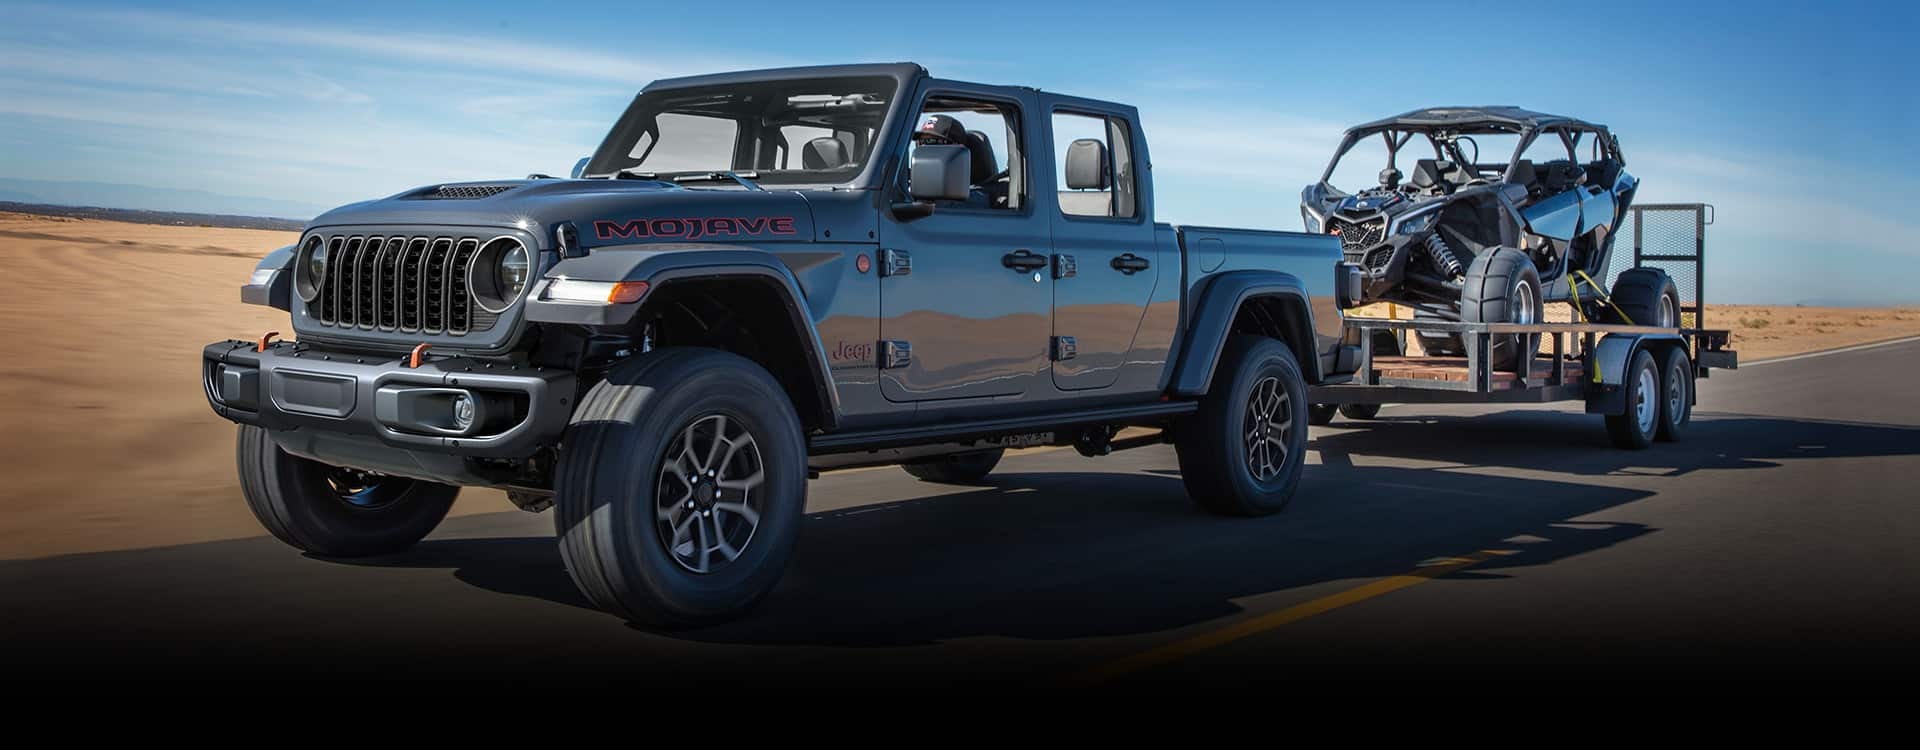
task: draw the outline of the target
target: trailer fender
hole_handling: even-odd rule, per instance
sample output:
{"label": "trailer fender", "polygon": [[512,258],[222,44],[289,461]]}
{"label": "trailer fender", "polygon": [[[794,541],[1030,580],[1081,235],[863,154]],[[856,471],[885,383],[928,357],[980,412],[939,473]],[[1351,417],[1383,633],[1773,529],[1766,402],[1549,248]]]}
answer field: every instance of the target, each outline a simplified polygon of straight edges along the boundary
{"label": "trailer fender", "polygon": [[1613,334],[1600,338],[1589,361],[1592,369],[1588,375],[1588,388],[1586,402],[1586,413],[1614,416],[1625,413],[1627,407],[1624,384],[1627,369],[1635,354],[1644,349],[1658,357],[1667,349],[1685,346],[1684,340],[1675,335],[1653,334]]}

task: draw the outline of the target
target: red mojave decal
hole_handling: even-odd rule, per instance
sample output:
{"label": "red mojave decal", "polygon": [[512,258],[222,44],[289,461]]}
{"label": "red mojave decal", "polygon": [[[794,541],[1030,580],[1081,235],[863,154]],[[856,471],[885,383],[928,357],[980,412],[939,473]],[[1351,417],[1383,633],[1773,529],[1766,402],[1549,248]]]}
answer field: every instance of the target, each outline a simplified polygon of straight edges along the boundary
{"label": "red mojave decal", "polygon": [[746,237],[768,235],[792,235],[796,233],[794,217],[726,217],[638,219],[624,222],[594,221],[595,235],[601,240],[650,238],[693,239],[720,237]]}

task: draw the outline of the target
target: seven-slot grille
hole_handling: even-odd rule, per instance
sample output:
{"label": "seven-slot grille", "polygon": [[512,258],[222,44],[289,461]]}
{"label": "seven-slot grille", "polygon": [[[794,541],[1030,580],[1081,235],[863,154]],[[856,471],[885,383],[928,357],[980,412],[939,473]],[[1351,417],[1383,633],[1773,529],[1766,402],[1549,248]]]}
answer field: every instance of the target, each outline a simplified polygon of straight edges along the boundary
{"label": "seven-slot grille", "polygon": [[1352,222],[1335,217],[1328,219],[1328,231],[1339,236],[1344,251],[1349,254],[1356,254],[1385,239],[1386,219],[1382,217],[1358,222]]}
{"label": "seven-slot grille", "polygon": [[323,325],[331,327],[457,335],[490,329],[498,317],[475,306],[467,287],[468,271],[483,241],[479,237],[326,235],[319,238],[328,249],[328,265],[316,298],[309,305],[310,317]]}

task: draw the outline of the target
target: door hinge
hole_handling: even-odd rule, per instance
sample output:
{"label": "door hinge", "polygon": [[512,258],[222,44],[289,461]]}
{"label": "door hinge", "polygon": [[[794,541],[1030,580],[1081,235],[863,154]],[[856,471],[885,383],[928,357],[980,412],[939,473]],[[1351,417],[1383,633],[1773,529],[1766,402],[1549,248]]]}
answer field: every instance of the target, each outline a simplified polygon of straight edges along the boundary
{"label": "door hinge", "polygon": [[879,276],[884,277],[911,275],[912,267],[911,254],[905,251],[893,249],[883,249],[880,253],[880,263]]}
{"label": "door hinge", "polygon": [[1057,361],[1073,360],[1077,355],[1077,344],[1075,338],[1070,336],[1055,336],[1052,340],[1053,344],[1052,360]]}
{"label": "door hinge", "polygon": [[1070,278],[1077,275],[1077,262],[1072,254],[1056,254],[1054,258],[1053,271],[1053,278],[1058,279]]}
{"label": "door hinge", "polygon": [[906,341],[898,341],[888,340],[880,342],[880,350],[881,358],[879,363],[880,369],[894,369],[906,367],[911,363],[911,344]]}

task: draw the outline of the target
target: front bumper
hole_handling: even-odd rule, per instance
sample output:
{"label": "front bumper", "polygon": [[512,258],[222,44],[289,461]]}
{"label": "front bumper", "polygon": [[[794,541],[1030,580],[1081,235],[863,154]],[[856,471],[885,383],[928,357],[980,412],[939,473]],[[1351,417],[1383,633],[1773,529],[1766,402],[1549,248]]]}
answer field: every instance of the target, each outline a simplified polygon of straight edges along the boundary
{"label": "front bumper", "polygon": [[[203,386],[212,409],[223,418],[280,432],[305,431],[352,436],[408,451],[480,458],[525,458],[556,442],[569,421],[576,382],[571,372],[462,358],[423,361],[418,368],[407,367],[405,359],[313,349],[299,343],[275,342],[258,352],[254,342],[232,340],[207,345],[203,351]],[[474,409],[470,426],[462,427],[451,416],[454,403],[464,394]]]}

